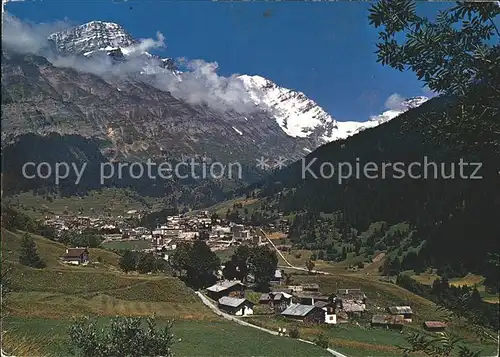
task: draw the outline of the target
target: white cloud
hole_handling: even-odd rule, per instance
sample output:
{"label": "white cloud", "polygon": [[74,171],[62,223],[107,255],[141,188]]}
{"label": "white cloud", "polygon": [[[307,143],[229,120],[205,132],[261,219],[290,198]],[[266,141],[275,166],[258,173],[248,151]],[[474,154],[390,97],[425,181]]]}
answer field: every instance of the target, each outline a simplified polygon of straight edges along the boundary
{"label": "white cloud", "polygon": [[130,55],[136,54],[140,54],[149,50],[157,48],[166,48],[165,41],[165,37],[159,30],[156,34],[158,40],[154,40],[150,38],[146,39],[141,39],[138,44],[122,49],[122,53]]}
{"label": "white cloud", "polygon": [[385,102],[385,107],[390,110],[400,110],[404,109],[403,105],[402,104],[406,99],[406,98],[397,93],[393,93],[393,94],[389,96]]}
{"label": "white cloud", "polygon": [[[189,60],[182,58],[177,61],[187,69],[182,74],[177,75],[168,70],[159,68],[159,59],[135,56],[153,48],[165,48],[165,37],[159,31],[156,39],[143,39],[136,45],[123,49],[125,53],[129,56],[127,61],[117,63],[112,61],[108,56],[94,56],[87,58],[80,56],[62,56],[54,51],[53,47],[49,46],[47,38],[51,33],[70,27],[69,22],[60,22],[52,24],[44,24],[30,25],[22,22],[6,13],[2,37],[2,45],[11,50],[22,53],[32,53],[47,58],[54,66],[72,68],[82,72],[91,73],[105,78],[124,79],[131,76],[148,83],[162,90],[169,91],[174,97],[196,105],[206,105],[213,109],[221,111],[233,110],[242,113],[249,113],[257,109],[242,81],[235,75],[224,77],[217,74],[218,64],[197,60]],[[151,75],[139,75],[145,72]]]}

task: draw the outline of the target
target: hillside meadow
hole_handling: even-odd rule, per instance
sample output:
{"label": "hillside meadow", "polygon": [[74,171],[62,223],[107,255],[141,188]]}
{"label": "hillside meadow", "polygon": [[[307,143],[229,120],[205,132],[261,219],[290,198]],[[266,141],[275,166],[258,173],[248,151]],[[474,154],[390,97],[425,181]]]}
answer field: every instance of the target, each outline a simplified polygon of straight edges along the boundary
{"label": "hillside meadow", "polygon": [[174,321],[174,334],[178,340],[174,347],[176,356],[275,356],[279,355],[296,356],[326,356],[326,352],[319,347],[280,337],[273,336],[263,332],[220,319],[201,303],[192,290],[177,278],[164,275],[142,275],[124,274],[116,267],[119,257],[114,253],[101,249],[90,249],[90,258],[101,257],[102,263],[93,264],[83,267],[63,265],[58,259],[67,249],[61,244],[33,234],[39,253],[48,265],[45,269],[37,270],[19,264],[18,260],[23,232],[12,232],[2,229],[2,269],[11,269],[12,291],[6,298],[7,307],[3,322],[4,333],[2,337],[3,348],[9,353],[18,356],[34,355],[39,356],[68,356],[68,338],[67,331],[72,321],[85,315],[96,316],[104,323],[114,316],[141,316],[156,315],[160,326],[170,319]]}

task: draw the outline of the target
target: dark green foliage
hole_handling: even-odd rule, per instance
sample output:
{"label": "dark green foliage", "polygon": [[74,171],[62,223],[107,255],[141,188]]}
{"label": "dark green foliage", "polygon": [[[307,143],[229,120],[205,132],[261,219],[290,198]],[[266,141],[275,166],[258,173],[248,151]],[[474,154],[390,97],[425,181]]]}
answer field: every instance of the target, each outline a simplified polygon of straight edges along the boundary
{"label": "dark green foliage", "polygon": [[229,280],[233,279],[237,279],[242,281],[246,281],[248,273],[248,263],[251,251],[251,248],[245,245],[240,245],[235,251],[228,262],[225,265],[223,272],[224,277]]}
{"label": "dark green foliage", "polygon": [[465,286],[457,287],[450,285],[446,277],[434,281],[432,287],[427,286],[420,283],[408,276],[401,274],[396,278],[396,284],[416,294],[424,297],[436,303],[443,308],[449,310],[453,313],[460,323],[461,319],[465,318],[479,325],[486,326],[496,330],[500,329],[499,321],[500,317],[499,304],[492,304],[482,301],[477,289]]}
{"label": "dark green foliage", "polygon": [[274,275],[278,264],[278,259],[275,251],[266,246],[257,246],[252,249],[249,259],[248,264],[250,272],[254,275],[255,279],[256,288],[262,290],[262,291],[267,290],[270,281]]}
{"label": "dark green foliage", "polygon": [[201,241],[195,241],[193,244],[189,253],[189,261],[186,267],[188,277],[191,281],[199,283],[202,286],[211,282],[215,273],[220,267],[220,260],[214,252],[209,248],[205,242]]}
{"label": "dark green foliage", "polygon": [[259,246],[253,247],[243,246],[239,246],[226,264],[223,272],[225,279],[237,279],[245,281],[250,273],[253,275],[258,289],[263,290],[267,290],[270,281],[274,276],[277,266],[278,260],[275,251],[270,250],[267,246]]}
{"label": "dark green foliage", "polygon": [[310,260],[309,259],[306,263],[306,268],[307,268],[309,273],[311,273],[314,269],[315,265],[314,261]]}
{"label": "dark green foliage", "polygon": [[5,204],[2,204],[1,220],[1,224],[3,228],[10,230],[22,230],[34,233],[37,233],[41,228],[40,224],[28,216]]}
{"label": "dark green foliage", "polygon": [[45,268],[46,264],[40,257],[38,254],[35,242],[34,242],[33,238],[29,233],[25,233],[22,240],[21,247],[21,252],[19,258],[19,262],[24,265],[34,268],[40,269]]}
{"label": "dark green foliage", "polygon": [[137,262],[137,264],[136,269],[138,273],[145,274],[151,272],[155,270],[155,262],[156,260],[153,254],[154,253],[141,253]]}
{"label": "dark green foliage", "polygon": [[289,333],[289,337],[294,338],[300,338],[300,333],[299,329],[295,326],[294,326],[290,328]]}
{"label": "dark green foliage", "polygon": [[192,245],[185,243],[181,243],[177,248],[169,261],[173,269],[177,271],[181,276],[185,271],[186,282],[192,286],[198,288],[205,287],[211,284],[215,278],[214,273],[219,269],[221,264],[220,260],[217,256],[207,245],[204,241],[196,240]]}
{"label": "dark green foliage", "polygon": [[320,347],[325,348],[325,349],[329,348],[329,343],[328,338],[325,334],[321,333],[317,335],[314,340],[314,343]]}
{"label": "dark green foliage", "polygon": [[[370,23],[377,28],[382,27],[379,37],[377,54],[379,62],[402,71],[409,69],[416,73],[419,79],[423,79],[432,91],[463,94],[472,83],[487,83],[494,86],[493,81],[498,81],[500,62],[499,32],[493,20],[500,12],[500,8],[494,3],[483,3],[459,2],[449,10],[440,12],[434,22],[417,15],[415,1],[407,0],[382,0],[372,6],[369,15]],[[398,41],[398,35],[402,33],[406,36],[404,41]],[[496,43],[495,47],[490,45]]]}
{"label": "dark green foliage", "polygon": [[61,236],[57,239],[62,243],[74,247],[84,247],[95,248],[99,247],[104,240],[103,236],[93,233],[85,233],[87,232],[82,233],[68,232],[63,232]]}
{"label": "dark green foliage", "polygon": [[122,270],[126,273],[133,271],[136,269],[138,257],[135,253],[129,250],[126,250],[121,257],[119,261],[119,265]]}
{"label": "dark green foliage", "polygon": [[409,345],[410,346],[399,346],[406,357],[410,353],[423,353],[428,356],[433,357],[450,357],[454,356],[461,357],[479,357],[482,353],[479,351],[474,352],[465,347],[466,341],[453,334],[446,332],[436,336],[430,336],[422,334],[418,332],[409,332],[405,337]]}
{"label": "dark green foliage", "polygon": [[173,357],[171,349],[174,343],[174,339],[172,333],[172,324],[169,322],[164,328],[157,328],[154,317],[145,318],[137,317],[117,317],[113,319],[109,325],[102,328],[98,324],[97,320],[92,320],[87,317],[78,320],[70,327],[69,334],[71,341],[71,352],[81,357],[114,357],[118,356],[129,357],[137,356],[162,357]]}
{"label": "dark green foliage", "polygon": [[179,273],[179,275],[182,275],[184,270],[185,270],[189,263],[189,257],[191,248],[188,243],[183,242],[179,244],[169,260],[169,262],[173,269]]}

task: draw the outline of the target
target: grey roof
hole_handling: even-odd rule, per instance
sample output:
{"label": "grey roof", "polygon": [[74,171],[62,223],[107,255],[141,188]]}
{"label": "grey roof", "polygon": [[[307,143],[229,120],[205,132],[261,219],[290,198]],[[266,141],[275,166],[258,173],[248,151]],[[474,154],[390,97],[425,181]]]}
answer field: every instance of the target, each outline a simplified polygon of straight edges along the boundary
{"label": "grey roof", "polygon": [[279,292],[275,294],[273,300],[279,301],[283,297],[282,293]]}
{"label": "grey roof", "polygon": [[362,312],[366,310],[364,309],[362,305],[352,302],[342,302],[342,310],[344,310],[346,312]]}
{"label": "grey roof", "polygon": [[260,301],[270,301],[272,300],[279,301],[283,298],[288,299],[292,298],[292,295],[284,292],[272,292],[268,293],[262,294],[259,300]]}
{"label": "grey roof", "polygon": [[260,301],[270,301],[271,299],[270,294],[262,294],[259,300]]}
{"label": "grey roof", "polygon": [[337,296],[342,299],[345,300],[362,300],[368,297],[360,290],[362,289],[338,289],[337,292]]}
{"label": "grey roof", "polygon": [[400,314],[411,314],[413,313],[411,307],[409,306],[391,306],[393,307],[389,307],[388,309],[391,314],[399,315]]}
{"label": "grey roof", "polygon": [[372,318],[372,323],[376,324],[393,325],[400,325],[404,324],[404,316],[402,315],[373,315]]}
{"label": "grey roof", "polygon": [[281,270],[277,269],[275,271],[274,278],[281,279],[283,277],[282,272]]}
{"label": "grey roof", "polygon": [[312,310],[316,308],[314,305],[293,304],[286,309],[281,313],[282,315],[293,316],[305,316],[311,312]]}
{"label": "grey roof", "polygon": [[237,298],[224,296],[219,299],[218,302],[221,305],[232,307],[237,307],[241,305],[246,302],[250,302],[247,299],[243,298]]}
{"label": "grey roof", "polygon": [[240,281],[236,280],[237,281],[222,281],[217,283],[212,286],[208,287],[207,290],[213,292],[218,292],[223,291],[234,286],[238,284],[243,285]]}
{"label": "grey roof", "polygon": [[316,301],[314,304],[314,306],[321,308],[323,308],[331,304],[327,303],[329,302],[321,301]]}

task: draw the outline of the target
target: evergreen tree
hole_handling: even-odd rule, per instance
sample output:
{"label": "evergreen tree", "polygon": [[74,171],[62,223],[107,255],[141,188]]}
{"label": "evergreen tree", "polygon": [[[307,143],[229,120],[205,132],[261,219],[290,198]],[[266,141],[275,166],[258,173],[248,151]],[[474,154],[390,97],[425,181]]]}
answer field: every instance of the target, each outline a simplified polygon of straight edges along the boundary
{"label": "evergreen tree", "polygon": [[221,263],[219,258],[208,246],[204,241],[197,240],[193,244],[189,252],[189,257],[186,268],[188,278],[191,283],[199,287],[205,286],[211,283],[214,277],[214,273],[220,268]]}
{"label": "evergreen tree", "polygon": [[133,252],[129,250],[128,250],[123,253],[123,254],[119,261],[119,265],[122,270],[126,273],[133,271],[136,269],[137,261],[137,255]]}
{"label": "evergreen tree", "polygon": [[275,251],[270,250],[267,246],[257,246],[252,249],[250,254],[249,261],[249,271],[254,275],[257,288],[262,290],[266,290],[270,281],[274,275],[278,264],[278,259]]}
{"label": "evergreen tree", "polygon": [[40,269],[45,268],[46,264],[39,256],[37,250],[36,245],[32,237],[29,233],[25,233],[22,240],[21,251],[19,258],[19,262],[24,265],[34,268]]}
{"label": "evergreen tree", "polygon": [[309,259],[306,263],[306,266],[308,270],[308,273],[311,273],[315,266],[315,265],[314,261],[310,260]]}
{"label": "evergreen tree", "polygon": [[151,253],[141,253],[139,257],[136,268],[139,273],[144,274],[151,272],[155,269],[155,258],[153,254]]}

